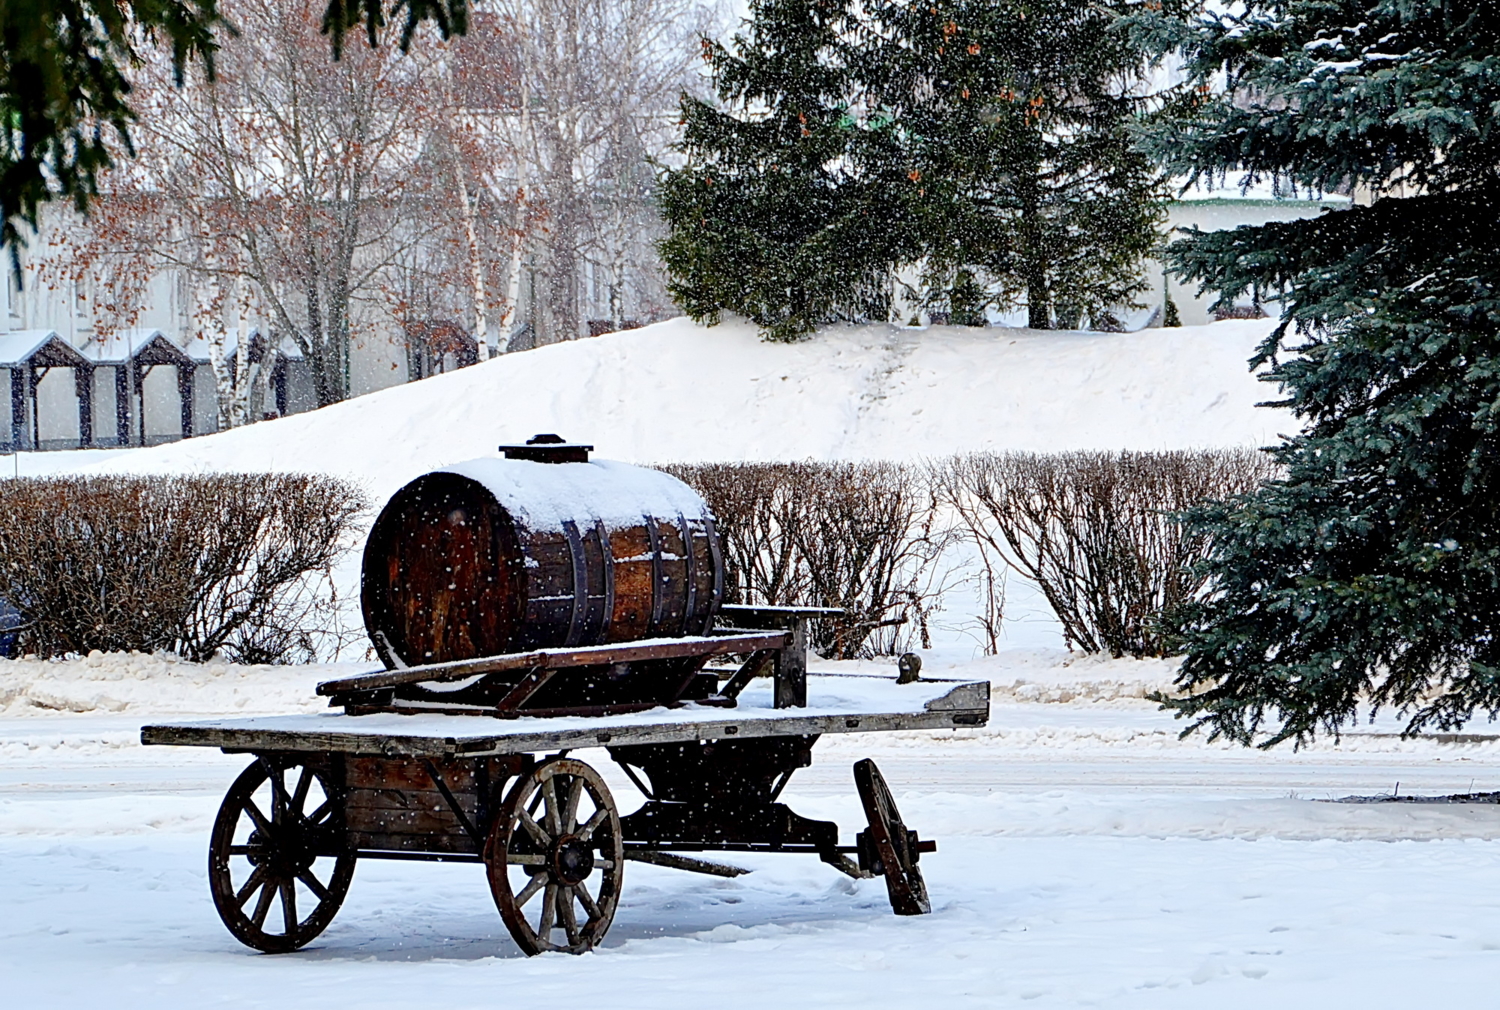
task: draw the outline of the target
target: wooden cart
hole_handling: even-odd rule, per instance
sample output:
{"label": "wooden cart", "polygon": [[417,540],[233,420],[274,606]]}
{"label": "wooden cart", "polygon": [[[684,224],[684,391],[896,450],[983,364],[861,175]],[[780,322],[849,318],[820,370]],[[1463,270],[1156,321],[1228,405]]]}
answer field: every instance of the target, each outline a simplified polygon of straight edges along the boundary
{"label": "wooden cart", "polygon": [[[852,844],[840,844],[837,824],[803,817],[778,800],[794,770],[811,764],[811,748],[822,734],[968,727],[987,722],[989,685],[981,683],[806,674],[805,621],[812,611],[725,607],[721,616],[742,627],[727,633],[583,648],[540,650],[423,667],[401,667],[319,685],[343,712],[146,726],[142,743],[216,747],[255,758],[230,788],[212,830],[209,870],[213,899],[226,926],[241,942],[268,953],[295,950],[319,935],[339,909],[360,858],[448,860],[484,863],[494,900],[515,941],[525,952],[584,951],[599,943],[614,918],[627,860],[729,876],[744,872],[687,854],[717,851],[809,853],[852,877],[883,876],[897,914],[919,914],[930,910],[918,858],[936,847],[906,827],[874,762],[859,761],[853,773],[869,821]],[[560,679],[588,682],[591,696],[608,698],[610,682],[671,684],[667,699],[559,710],[546,707],[546,688]],[[648,799],[639,809],[622,815],[599,772],[570,753],[603,747]],[[715,670],[709,661],[741,656],[739,665]]]}
{"label": "wooden cart", "polygon": [[[808,621],[840,611],[724,605],[729,577],[714,517],[702,497],[666,472],[589,459],[590,447],[539,434],[524,444],[501,446],[503,457],[472,460],[420,476],[394,494],[373,525],[364,550],[361,597],[366,627],[386,669],[319,685],[339,714],[144,727],[146,744],[211,746],[256,757],[229,791],[213,828],[209,869],[215,905],[234,936],[263,952],[295,950],[319,934],[337,912],[359,858],[454,860],[484,863],[495,902],[517,944],[528,953],[588,950],[601,940],[615,915],[626,859],[727,876],[742,872],[686,854],[712,851],[810,853],[853,877],[884,875],[895,912],[920,915],[930,907],[917,860],[934,846],[906,828],[874,763],[861,760],[853,770],[869,824],[852,845],[840,845],[837,824],[802,817],[777,800],[795,770],[808,764],[820,734],[975,726],[988,720],[988,684],[807,676]],[[569,753],[603,746],[648,799],[639,809],[622,816],[599,773]]]}

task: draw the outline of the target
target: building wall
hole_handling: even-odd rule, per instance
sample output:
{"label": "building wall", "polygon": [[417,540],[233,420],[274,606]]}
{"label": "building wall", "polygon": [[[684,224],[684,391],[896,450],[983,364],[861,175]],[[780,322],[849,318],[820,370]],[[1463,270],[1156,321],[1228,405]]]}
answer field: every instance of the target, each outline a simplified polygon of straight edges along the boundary
{"label": "building wall", "polygon": [[142,385],[142,397],[144,401],[144,431],[147,444],[155,444],[180,438],[181,429],[182,405],[178,382],[178,369],[174,366],[157,366],[150,369],[145,376]]}
{"label": "building wall", "polygon": [[[39,447],[44,449],[73,448],[79,445],[79,411],[74,370],[66,368],[52,368],[47,370],[38,383],[36,393]],[[4,413],[9,416],[8,407]]]}
{"label": "building wall", "polygon": [[[1217,231],[1242,226],[1257,226],[1271,222],[1313,217],[1329,209],[1349,206],[1346,200],[1322,201],[1299,199],[1226,199],[1181,200],[1170,205],[1168,217],[1168,240],[1181,238],[1180,230],[1196,228],[1205,231]],[[1175,278],[1168,277],[1160,261],[1151,260],[1146,269],[1157,295],[1143,300],[1153,307],[1164,306],[1163,290],[1170,291],[1184,325],[1197,325],[1211,322],[1215,319],[1209,308],[1217,298],[1216,292],[1199,293],[1196,284],[1185,284]],[[1274,305],[1268,312],[1275,315]]]}
{"label": "building wall", "polygon": [[218,430],[217,384],[213,369],[206,365],[200,365],[194,372],[193,398],[194,434],[211,433]]}
{"label": "building wall", "polygon": [[408,382],[408,371],[405,338],[394,326],[372,326],[353,341],[350,358],[350,383],[351,395],[358,396]]}
{"label": "building wall", "polygon": [[[37,282],[35,270],[26,269],[24,289],[19,289],[10,274],[0,286],[0,331],[51,329],[66,341],[81,349],[97,338],[87,284],[66,283],[51,287]],[[406,351],[400,331],[393,326],[365,326],[365,334],[351,347],[350,380],[353,395],[360,395],[407,381]],[[42,439],[49,449],[78,446],[78,408],[71,370],[52,370],[38,386],[38,405]],[[148,443],[175,440],[181,433],[181,407],[175,366],[156,366],[145,377],[145,438]],[[176,277],[162,274],[151,283],[148,303],[138,317],[136,329],[159,329],[170,340],[186,348],[194,336]],[[95,445],[113,445],[117,440],[114,367],[95,369],[93,422]],[[201,362],[195,370],[192,396],[193,434],[209,433],[218,429],[217,381],[211,366]],[[288,363],[286,407],[290,414],[317,408],[317,399],[310,371],[299,359]],[[258,389],[254,394],[252,417],[275,412],[277,404]],[[239,321],[232,309],[225,321],[229,333],[239,332]],[[140,437],[140,420],[132,416],[132,440]],[[0,419],[9,438],[9,407]],[[246,320],[246,331],[260,328],[259,320]],[[0,368],[0,379],[9,374]]]}
{"label": "building wall", "polygon": [[92,416],[94,441],[98,445],[115,445],[117,437],[116,368],[96,368],[93,373],[92,384],[93,411]]}

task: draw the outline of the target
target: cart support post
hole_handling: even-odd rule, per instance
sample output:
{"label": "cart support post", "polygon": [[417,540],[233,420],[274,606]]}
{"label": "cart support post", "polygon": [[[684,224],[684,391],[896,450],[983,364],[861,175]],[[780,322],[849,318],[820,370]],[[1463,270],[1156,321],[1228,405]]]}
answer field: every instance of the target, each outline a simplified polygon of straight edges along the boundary
{"label": "cart support post", "polygon": [[809,622],[813,619],[843,615],[844,611],[837,608],[742,605],[722,605],[718,614],[722,620],[734,628],[749,630],[787,630],[790,634],[790,640],[785,647],[777,651],[774,668],[774,707],[779,708],[799,708],[807,706],[807,659],[809,636]]}
{"label": "cart support post", "polygon": [[774,669],[774,707],[779,708],[807,707],[807,665],[808,621],[806,617],[794,616],[787,621],[787,628],[791,633],[791,640],[785,648],[777,652]]}

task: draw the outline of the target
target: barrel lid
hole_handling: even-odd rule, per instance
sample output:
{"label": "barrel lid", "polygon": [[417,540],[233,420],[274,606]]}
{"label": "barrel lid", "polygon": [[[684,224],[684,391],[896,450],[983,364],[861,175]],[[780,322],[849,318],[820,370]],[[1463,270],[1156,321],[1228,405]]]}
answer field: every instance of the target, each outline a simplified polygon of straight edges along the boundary
{"label": "barrel lid", "polygon": [[498,447],[506,459],[516,459],[547,463],[588,462],[589,454],[593,449],[592,445],[569,443],[557,434],[545,433],[535,435],[523,444],[503,444]]}

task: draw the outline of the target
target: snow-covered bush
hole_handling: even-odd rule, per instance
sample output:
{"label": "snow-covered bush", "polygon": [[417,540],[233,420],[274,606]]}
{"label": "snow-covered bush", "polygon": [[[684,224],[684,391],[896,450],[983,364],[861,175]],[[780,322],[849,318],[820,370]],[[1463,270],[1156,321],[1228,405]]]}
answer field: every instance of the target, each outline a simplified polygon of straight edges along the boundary
{"label": "snow-covered bush", "polygon": [[814,650],[825,657],[848,658],[897,652],[914,640],[927,644],[927,616],[938,602],[933,570],[946,537],[937,527],[938,509],[927,475],[922,468],[898,463],[724,463],[663,466],[706,498],[718,521],[727,566],[727,602],[840,607],[846,612],[844,617],[813,622],[811,637]]}
{"label": "snow-covered bush", "polygon": [[162,477],[69,477],[0,481],[0,594],[22,613],[21,649],[44,656],[99,651],[166,650],[200,661],[219,653],[238,661],[258,663],[313,659],[318,638],[330,632],[336,613],[330,569],[348,548],[355,523],[367,505],[360,489],[321,475],[222,474]]}
{"label": "snow-covered bush", "polygon": [[1161,618],[1171,609],[1190,600],[1202,589],[1205,576],[1197,567],[1210,547],[1207,538],[1188,529],[1173,517],[1187,507],[1248,492],[1278,472],[1269,456],[1251,449],[1159,452],[986,453],[958,456],[932,464],[931,472],[945,503],[959,519],[986,565],[1006,565],[1038,584],[1061,623],[1068,645],[1087,651],[1139,657],[1164,655],[1170,645]]}

